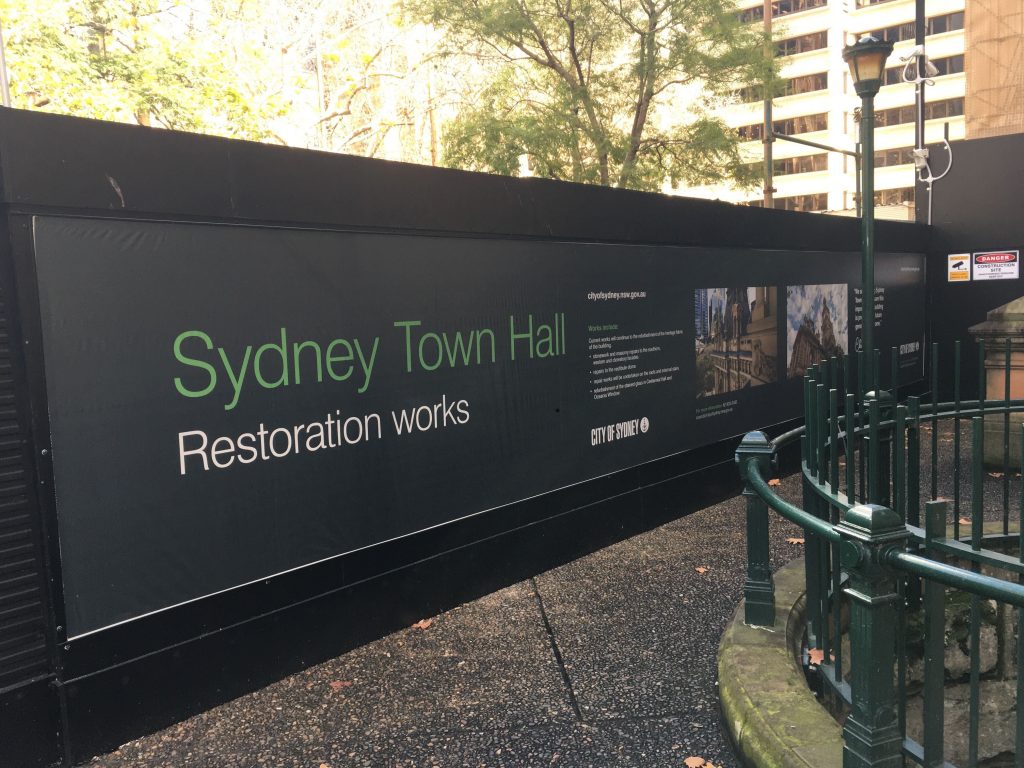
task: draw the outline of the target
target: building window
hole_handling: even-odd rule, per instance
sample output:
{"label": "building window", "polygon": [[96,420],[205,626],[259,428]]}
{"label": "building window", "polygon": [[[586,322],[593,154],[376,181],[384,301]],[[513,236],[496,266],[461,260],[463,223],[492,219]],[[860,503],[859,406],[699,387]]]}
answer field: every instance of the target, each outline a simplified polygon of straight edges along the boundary
{"label": "building window", "polygon": [[905,188],[892,189],[877,191],[874,194],[875,206],[883,206],[909,204],[914,203],[914,188],[909,187]]}
{"label": "building window", "polygon": [[[775,0],[772,4],[772,17],[774,18],[820,7],[827,6],[828,0]],[[764,9],[762,4],[742,11],[739,15],[741,22],[752,22],[764,20]]]}
{"label": "building window", "polygon": [[[824,72],[788,79],[785,84],[779,96],[787,96],[823,90],[828,89],[828,73]],[[745,103],[760,101],[764,99],[764,89],[762,85],[750,85],[735,92],[738,99]]]}
{"label": "building window", "polygon": [[[926,20],[926,35],[934,35],[964,29],[964,12],[960,11],[953,13],[931,17]],[[915,39],[915,23],[912,21],[862,34],[870,34],[880,39],[884,39],[896,42]]]}
{"label": "building window", "polygon": [[823,49],[827,47],[827,30],[817,32],[786,39],[779,42],[777,48],[778,55],[783,56],[788,56],[810,51],[819,50]]}
{"label": "building window", "polygon": [[764,10],[763,5],[759,5],[743,10],[739,15],[740,22],[751,22],[764,20]]}
{"label": "building window", "polygon": [[927,27],[926,34],[933,35],[964,29],[964,11],[933,17],[927,20]]}
{"label": "building window", "polygon": [[[773,121],[773,131],[780,134],[793,135],[828,129],[828,117],[826,112],[783,120]],[[740,138],[747,141],[763,139],[763,123],[757,123],[752,125],[742,126],[736,129]]]}
{"label": "building window", "polygon": [[823,171],[827,170],[828,166],[827,153],[818,154],[775,160],[773,164],[773,174],[777,176]]}
{"label": "building window", "polygon": [[903,165],[913,163],[913,147],[900,148],[875,151],[874,158],[876,167],[883,167]]}
{"label": "building window", "polygon": [[828,72],[823,72],[791,78],[787,81],[784,95],[793,95],[828,89]]}
{"label": "building window", "polygon": [[[964,99],[961,97],[925,104],[924,120],[939,119],[957,116],[964,114]],[[876,127],[881,127],[914,122],[916,114],[915,104],[902,107],[880,110],[875,113],[875,121]]]}
{"label": "building window", "polygon": [[[964,72],[964,55],[960,54],[931,60],[938,71],[937,77]],[[904,63],[887,69],[884,74],[883,85],[890,85],[903,82]],[[912,79],[916,78],[916,62],[911,62],[908,72],[908,77]]]}
{"label": "building window", "polygon": [[[810,155],[773,160],[773,176],[779,176],[822,171],[828,170],[828,162],[827,153]],[[750,168],[758,171],[763,170],[764,162],[755,162],[747,164]]]}
{"label": "building window", "polygon": [[797,211],[822,211],[827,210],[828,204],[827,193],[818,193],[774,198],[773,205],[775,209],[779,209]]}
{"label": "building window", "polygon": [[794,135],[816,131],[827,130],[828,126],[828,118],[827,113],[818,113],[774,122],[773,126],[774,132],[790,135]]}
{"label": "building window", "polygon": [[775,0],[772,4],[772,17],[783,16],[820,7],[826,6],[829,0]]}

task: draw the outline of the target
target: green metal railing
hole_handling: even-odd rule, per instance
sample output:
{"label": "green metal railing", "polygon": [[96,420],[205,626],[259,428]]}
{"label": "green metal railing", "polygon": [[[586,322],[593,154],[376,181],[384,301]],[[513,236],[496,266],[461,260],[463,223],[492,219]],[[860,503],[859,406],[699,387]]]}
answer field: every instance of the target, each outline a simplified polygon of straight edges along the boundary
{"label": "green metal railing", "polygon": [[[1011,506],[1011,475],[1024,467],[1011,466],[1011,413],[1024,412],[1024,400],[1010,400],[1012,350],[1008,339],[1002,347],[1002,361],[987,359],[984,344],[979,343],[978,401],[960,397],[961,349],[958,341],[953,352],[954,400],[939,403],[938,346],[931,346],[929,396],[911,396],[900,402],[899,355],[894,347],[888,391],[878,382],[879,356],[833,359],[811,366],[803,380],[805,426],[770,440],[761,431],[746,434],[735,454],[747,499],[748,572],[745,587],[745,622],[770,627],[776,619],[769,547],[768,509],[805,529],[806,646],[821,662],[815,665],[824,692],[850,709],[844,725],[843,768],[892,767],[913,763],[932,768],[945,768],[946,606],[955,589],[969,595],[968,645],[969,655],[966,766],[978,766],[981,711],[981,631],[986,600],[1024,609],[1024,537],[1020,524],[1024,494]],[[803,501],[798,505],[781,498],[769,484],[779,450],[800,441]],[[920,722],[911,723],[919,738],[908,737],[908,628],[912,622],[922,633],[923,678]],[[1024,706],[1016,709],[1015,766],[1024,768]],[[1016,666],[1024,668],[1024,610],[1016,611]],[[986,483],[985,426],[990,430],[989,468],[996,453],[994,482]],[[952,442],[951,464],[943,469],[939,448]],[[961,457],[962,429],[968,428],[970,454]],[[986,400],[986,390],[1002,388],[1004,399]],[[1024,424],[1016,436],[1024,458]],[[1016,695],[1019,702],[1024,676],[1017,674]],[[844,659],[844,633],[848,640],[849,659]],[[993,501],[985,505],[986,484]]]}

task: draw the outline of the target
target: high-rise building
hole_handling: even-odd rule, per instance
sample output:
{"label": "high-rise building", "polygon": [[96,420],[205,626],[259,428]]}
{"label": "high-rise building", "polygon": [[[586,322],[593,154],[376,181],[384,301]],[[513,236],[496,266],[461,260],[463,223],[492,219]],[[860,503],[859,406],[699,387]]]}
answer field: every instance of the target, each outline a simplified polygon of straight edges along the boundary
{"label": "high-rise building", "polygon": [[695,332],[696,338],[702,340],[707,338],[709,329],[708,312],[709,312],[708,301],[708,290],[704,288],[697,288],[694,293],[694,306]]}
{"label": "high-rise building", "polygon": [[[845,149],[856,148],[860,100],[856,95],[842,54],[842,48],[868,32],[896,43],[875,106],[875,200],[879,217],[912,218],[914,191],[915,89],[900,76],[915,45],[915,0],[775,0],[771,3],[773,35],[777,40],[786,93],[773,99],[774,131]],[[940,142],[947,124],[950,140],[1024,131],[1024,4],[1019,0],[926,0],[926,53],[938,72],[926,88],[925,137],[928,144]],[[855,162],[850,157],[780,140],[773,142],[774,206],[795,211],[853,211],[856,206]],[[745,139],[742,152],[753,163],[763,163],[763,95],[758,87],[738,89],[733,102],[721,108],[719,115]],[[685,193],[762,206],[763,191],[714,188],[687,189]],[[737,0],[741,18],[753,24],[764,24],[764,0]],[[945,157],[935,158],[936,171],[945,167]]]}

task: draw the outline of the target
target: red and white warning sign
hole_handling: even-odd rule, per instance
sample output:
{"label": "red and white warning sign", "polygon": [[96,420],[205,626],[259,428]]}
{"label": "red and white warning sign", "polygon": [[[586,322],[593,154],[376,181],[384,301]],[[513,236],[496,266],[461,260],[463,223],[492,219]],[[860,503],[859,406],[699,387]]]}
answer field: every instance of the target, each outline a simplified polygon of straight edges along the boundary
{"label": "red and white warning sign", "polygon": [[973,256],[973,280],[982,280],[1018,279],[1019,275],[1019,250],[1003,251],[975,252]]}

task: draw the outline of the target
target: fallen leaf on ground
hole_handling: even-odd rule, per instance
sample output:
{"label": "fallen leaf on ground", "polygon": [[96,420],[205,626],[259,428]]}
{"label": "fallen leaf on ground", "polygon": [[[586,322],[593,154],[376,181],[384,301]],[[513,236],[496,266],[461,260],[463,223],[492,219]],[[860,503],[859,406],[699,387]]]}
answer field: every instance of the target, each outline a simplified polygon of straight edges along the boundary
{"label": "fallen leaf on ground", "polygon": [[987,474],[991,477],[996,478],[1002,478],[1005,474],[1001,472],[990,472]]}
{"label": "fallen leaf on ground", "polygon": [[781,485],[781,481],[777,478],[773,478],[768,481],[768,485],[772,487],[776,487]]}
{"label": "fallen leaf on ground", "polygon": [[699,566],[695,568],[696,573],[702,574],[706,573],[709,569],[708,567],[704,566]]}
{"label": "fallen leaf on ground", "polygon": [[432,619],[424,619],[412,625],[413,628],[417,628],[422,630],[426,630],[432,625],[433,621]]}
{"label": "fallen leaf on ground", "polygon": [[962,525],[969,525],[971,524],[971,520],[961,517],[963,518],[959,518],[958,522]]}
{"label": "fallen leaf on ground", "polygon": [[330,682],[329,684],[332,690],[336,692],[353,685],[352,681],[335,680]]}
{"label": "fallen leaf on ground", "polygon": [[787,537],[786,540],[787,543],[795,545],[801,545],[805,544],[805,539],[800,537]]}
{"label": "fallen leaf on ground", "polygon": [[[824,661],[824,651],[821,649],[815,648],[808,650],[809,661],[811,665],[821,665]],[[834,662],[834,656],[830,656],[830,660]]]}
{"label": "fallen leaf on ground", "polygon": [[687,768],[701,768],[706,766],[707,762],[703,758],[695,756],[691,756],[686,758],[683,762]]}
{"label": "fallen leaf on ground", "polygon": [[319,768],[330,768],[330,766],[326,763],[321,763],[319,766]]}

